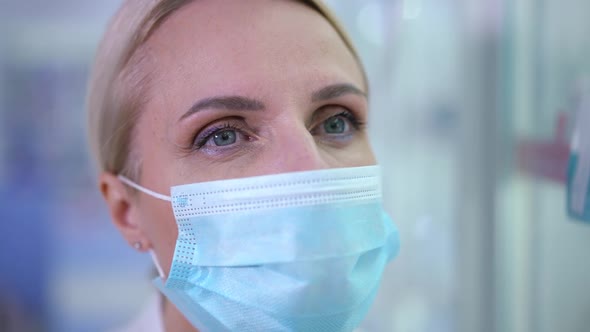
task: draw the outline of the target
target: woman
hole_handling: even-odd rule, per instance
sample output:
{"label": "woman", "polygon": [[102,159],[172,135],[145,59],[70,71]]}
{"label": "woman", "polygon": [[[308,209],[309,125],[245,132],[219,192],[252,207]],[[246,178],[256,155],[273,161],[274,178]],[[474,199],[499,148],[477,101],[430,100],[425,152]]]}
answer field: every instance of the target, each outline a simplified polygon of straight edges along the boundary
{"label": "woman", "polygon": [[347,36],[320,1],[268,0],[231,1],[227,0],[127,0],[110,24],[97,53],[88,96],[90,141],[100,168],[99,185],[115,225],[129,244],[138,251],[151,253],[160,275],[154,282],[163,295],[133,328],[144,331],[350,331],[359,324],[372,303],[384,266],[398,251],[397,231],[381,208],[379,177],[365,127],[368,118],[367,81],[359,60]]}

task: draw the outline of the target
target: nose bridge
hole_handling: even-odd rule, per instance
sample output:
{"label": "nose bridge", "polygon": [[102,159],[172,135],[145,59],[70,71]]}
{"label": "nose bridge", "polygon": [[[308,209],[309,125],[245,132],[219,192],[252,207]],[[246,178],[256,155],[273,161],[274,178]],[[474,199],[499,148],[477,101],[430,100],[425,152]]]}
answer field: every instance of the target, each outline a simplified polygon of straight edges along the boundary
{"label": "nose bridge", "polygon": [[277,165],[282,172],[304,171],[309,170],[324,169],[329,167],[320,150],[315,140],[302,121],[294,119],[288,119],[281,124],[274,143],[273,152],[277,159]]}

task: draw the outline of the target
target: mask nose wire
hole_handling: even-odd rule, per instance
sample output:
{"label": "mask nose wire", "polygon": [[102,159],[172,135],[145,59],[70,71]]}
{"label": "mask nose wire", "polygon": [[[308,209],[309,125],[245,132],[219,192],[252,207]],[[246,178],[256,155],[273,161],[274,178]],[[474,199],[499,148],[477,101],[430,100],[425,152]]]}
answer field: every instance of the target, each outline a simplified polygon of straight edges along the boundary
{"label": "mask nose wire", "polygon": [[146,194],[155,198],[170,202],[171,202],[171,197],[169,196],[163,195],[143,187],[139,185],[122,175],[118,175],[118,177],[121,181],[129,186],[134,188]]}

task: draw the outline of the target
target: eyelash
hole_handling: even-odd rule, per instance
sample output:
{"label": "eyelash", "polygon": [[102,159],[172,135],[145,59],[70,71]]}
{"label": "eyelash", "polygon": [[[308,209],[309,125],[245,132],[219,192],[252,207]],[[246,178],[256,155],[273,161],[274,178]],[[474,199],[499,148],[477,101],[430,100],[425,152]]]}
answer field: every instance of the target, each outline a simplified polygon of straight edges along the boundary
{"label": "eyelash", "polygon": [[365,122],[360,121],[353,113],[347,110],[346,110],[331,116],[324,120],[325,121],[332,118],[341,116],[342,117],[346,118],[352,125],[355,130],[360,130],[365,127]]}
{"label": "eyelash", "polygon": [[226,122],[221,124],[215,125],[206,129],[205,132],[195,138],[194,144],[194,148],[199,149],[203,147],[214,135],[225,130],[231,129],[240,132],[240,134],[244,135],[243,129],[229,122]]}

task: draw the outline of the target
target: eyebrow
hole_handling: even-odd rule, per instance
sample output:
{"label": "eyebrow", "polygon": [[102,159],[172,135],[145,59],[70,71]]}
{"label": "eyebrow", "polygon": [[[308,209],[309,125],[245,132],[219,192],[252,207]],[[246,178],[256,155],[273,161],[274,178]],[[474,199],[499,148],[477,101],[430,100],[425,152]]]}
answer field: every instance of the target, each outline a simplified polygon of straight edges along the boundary
{"label": "eyebrow", "polygon": [[185,113],[181,117],[179,121],[183,120],[193,114],[205,109],[211,109],[232,110],[237,111],[264,110],[265,106],[263,103],[257,100],[241,96],[221,96],[217,97],[206,98],[201,100],[196,103]]}
{"label": "eyebrow", "polygon": [[[200,111],[207,109],[214,109],[240,111],[257,111],[265,109],[265,105],[260,101],[251,98],[235,95],[233,96],[221,96],[206,98],[199,101],[189,108],[190,109],[180,117],[179,121],[181,121]],[[367,94],[360,89],[353,85],[348,83],[340,83],[327,86],[313,93],[311,97],[311,102],[317,102],[332,99],[349,94],[359,95],[367,98]]]}
{"label": "eyebrow", "polygon": [[348,83],[340,83],[327,86],[313,93],[311,98],[312,102],[323,101],[336,98],[345,95],[350,94],[359,95],[363,97],[367,98],[367,94],[365,92],[353,85]]}

